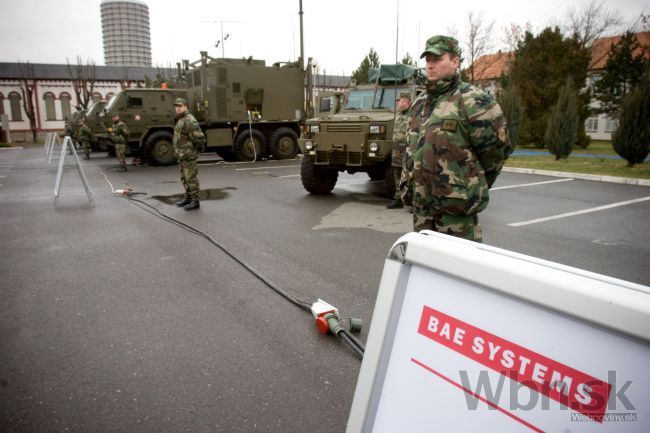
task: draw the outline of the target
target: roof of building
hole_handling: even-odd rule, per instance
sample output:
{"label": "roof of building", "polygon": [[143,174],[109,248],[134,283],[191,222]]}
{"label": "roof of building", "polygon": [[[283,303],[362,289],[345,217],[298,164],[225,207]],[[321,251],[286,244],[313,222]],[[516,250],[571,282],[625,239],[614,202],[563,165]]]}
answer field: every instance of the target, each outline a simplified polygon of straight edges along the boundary
{"label": "roof of building", "polygon": [[[507,73],[509,68],[512,52],[499,53],[486,55],[479,57],[474,64],[474,71],[475,81],[485,81],[498,79],[502,73]],[[620,42],[621,35],[611,37],[601,38],[596,40],[590,49],[591,59],[588,69],[591,71],[605,68],[608,53],[611,45]],[[650,47],[650,32],[641,32],[636,35],[642,46]]]}
{"label": "roof of building", "polygon": [[[120,66],[111,66],[95,65],[95,80],[100,81],[144,81],[145,77],[151,80],[155,79],[160,72],[160,68],[152,67]],[[34,78],[41,80],[70,80],[71,76],[68,70],[68,65],[62,64],[46,64],[30,63],[34,68]],[[16,63],[0,62],[0,79],[20,79],[24,75],[21,71],[21,63]],[[168,76],[176,75],[176,71],[173,69],[164,68],[164,72]],[[77,64],[71,64],[73,71]]]}

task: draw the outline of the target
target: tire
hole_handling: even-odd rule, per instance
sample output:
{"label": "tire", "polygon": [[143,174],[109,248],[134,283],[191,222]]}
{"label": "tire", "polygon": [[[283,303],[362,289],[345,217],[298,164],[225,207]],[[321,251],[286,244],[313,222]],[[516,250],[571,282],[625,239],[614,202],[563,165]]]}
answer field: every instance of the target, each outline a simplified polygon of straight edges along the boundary
{"label": "tire", "polygon": [[393,168],[389,161],[385,168],[385,192],[387,197],[392,199],[395,194],[397,186],[395,183],[395,179],[393,175]]}
{"label": "tire", "polygon": [[315,165],[309,158],[306,157],[302,159],[301,168],[301,179],[304,189],[311,193],[320,195],[329,193],[333,190],[338,178],[338,171],[327,169],[322,166]]}
{"label": "tire", "polygon": [[297,140],[298,136],[296,132],[290,128],[286,127],[282,127],[273,132],[270,138],[270,153],[277,159],[293,159],[298,153],[299,149]]}
{"label": "tire", "polygon": [[[267,141],[263,134],[259,131],[254,129],[253,130],[245,129],[237,136],[236,143],[236,154],[239,159],[246,161],[260,160],[261,158],[266,156],[267,148]],[[251,134],[252,136],[252,142],[251,139]]]}
{"label": "tire", "polygon": [[107,145],[107,150],[108,156],[112,157],[116,157],[116,151],[114,143],[109,145]]}
{"label": "tire", "polygon": [[171,133],[167,131],[157,131],[152,134],[146,139],[145,146],[145,156],[149,164],[165,166],[177,164],[177,157],[172,145],[173,137]]}

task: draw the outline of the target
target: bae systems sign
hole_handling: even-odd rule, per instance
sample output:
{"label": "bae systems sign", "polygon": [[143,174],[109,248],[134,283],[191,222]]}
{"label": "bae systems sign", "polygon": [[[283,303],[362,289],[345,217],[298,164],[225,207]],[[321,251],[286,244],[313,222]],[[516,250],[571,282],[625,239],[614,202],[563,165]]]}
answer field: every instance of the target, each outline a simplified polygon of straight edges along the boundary
{"label": "bae systems sign", "polygon": [[386,263],[347,429],[347,433],[368,432],[372,433],[449,431],[460,432],[492,431],[505,432],[650,432],[650,375],[647,367],[650,360],[650,288],[513,253],[429,232],[425,234],[408,234],[398,241]]}

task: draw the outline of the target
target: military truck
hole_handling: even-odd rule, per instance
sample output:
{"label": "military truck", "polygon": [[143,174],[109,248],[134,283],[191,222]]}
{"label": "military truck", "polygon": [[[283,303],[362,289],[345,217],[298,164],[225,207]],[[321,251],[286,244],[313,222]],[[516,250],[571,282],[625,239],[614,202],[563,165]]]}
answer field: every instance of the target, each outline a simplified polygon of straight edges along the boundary
{"label": "military truck", "polygon": [[351,174],[359,172],[366,172],[371,180],[385,180],[385,193],[392,198],[396,188],[391,168],[392,133],[395,116],[396,96],[405,91],[411,92],[413,98],[424,89],[425,76],[417,69],[407,65],[383,65],[378,68],[371,69],[368,80],[374,84],[353,85],[345,96],[344,105],[338,114],[327,114],[310,119],[306,122],[305,133],[298,142],[304,156],[301,167],[301,178],[304,189],[313,194],[326,194],[332,191],[338,179],[338,173],[346,171]]}
{"label": "military truck", "polygon": [[[215,151],[225,159],[254,160],[272,156],[277,159],[293,158],[299,150],[297,141],[304,118],[305,106],[305,78],[300,62],[277,63],[267,67],[264,60],[244,59],[210,58],[206,52],[201,52],[201,59],[192,63],[184,60],[181,72],[184,76],[178,80],[187,83],[187,89],[125,89],[117,93],[106,106],[105,115],[109,122],[113,113],[118,113],[129,129],[130,135],[129,146],[132,152],[137,153],[148,162],[155,165],[168,165],[176,163],[172,145],[175,111],[172,103],[178,96],[188,99],[188,109],[198,120],[207,137],[206,151]],[[109,152],[115,147],[109,143]]]}
{"label": "military truck", "polygon": [[95,135],[95,139],[91,143],[92,151],[106,151],[107,149],[105,137],[106,130],[107,128],[104,115],[104,109],[107,102],[104,100],[94,101],[85,113],[85,124],[92,130]]}

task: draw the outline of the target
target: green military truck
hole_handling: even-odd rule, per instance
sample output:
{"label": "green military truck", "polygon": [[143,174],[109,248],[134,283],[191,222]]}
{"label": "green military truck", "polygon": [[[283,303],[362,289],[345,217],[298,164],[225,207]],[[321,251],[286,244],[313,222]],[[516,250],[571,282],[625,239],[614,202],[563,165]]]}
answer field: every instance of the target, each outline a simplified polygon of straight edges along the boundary
{"label": "green military truck", "polygon": [[424,76],[418,69],[407,65],[383,65],[379,68],[371,69],[368,80],[374,84],[353,85],[345,97],[342,109],[337,114],[326,113],[306,121],[306,133],[298,142],[304,156],[301,167],[301,178],[304,189],[313,194],[326,194],[332,191],[338,179],[338,173],[346,171],[351,174],[359,172],[366,172],[371,180],[385,180],[385,190],[387,195],[393,197],[396,187],[391,169],[392,132],[395,116],[396,96],[405,91],[410,91],[414,97],[423,90]]}
{"label": "green military truck", "polygon": [[117,93],[106,106],[105,117],[109,122],[113,113],[117,113],[130,130],[129,147],[152,165],[169,165],[177,162],[172,146],[175,113],[173,102],[178,96],[188,99],[188,109],[197,119],[206,135],[207,141],[205,151],[215,151],[225,159],[257,160],[271,156],[277,159],[294,158],[299,150],[297,141],[305,115],[305,75],[299,62],[267,65],[264,60],[244,59],[214,59],[201,52],[201,59],[193,63],[183,62],[181,81],[186,83],[188,89],[125,89]]}

